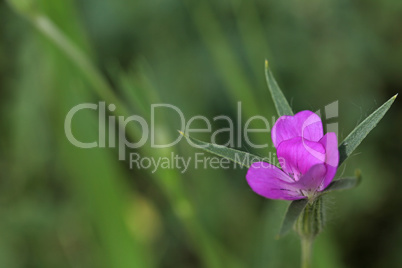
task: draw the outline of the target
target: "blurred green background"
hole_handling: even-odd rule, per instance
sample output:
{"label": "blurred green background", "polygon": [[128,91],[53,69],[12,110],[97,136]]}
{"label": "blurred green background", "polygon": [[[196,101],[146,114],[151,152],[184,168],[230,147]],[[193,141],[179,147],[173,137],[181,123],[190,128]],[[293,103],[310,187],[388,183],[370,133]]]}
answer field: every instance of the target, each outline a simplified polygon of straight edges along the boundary
{"label": "blurred green background", "polygon": [[[152,173],[148,170],[129,169],[129,162],[118,161],[118,151],[113,148],[79,149],[69,143],[64,133],[64,118],[71,108],[79,103],[104,101],[118,105],[117,112],[124,115],[138,114],[149,120],[151,103],[170,103],[180,108],[186,116],[203,115],[209,118],[223,114],[235,118],[237,101],[242,101],[244,118],[259,114],[270,118],[277,115],[265,83],[264,60],[268,59],[278,82],[295,111],[320,109],[335,101],[339,101],[339,116],[333,122],[339,122],[339,140],[343,139],[365,116],[402,89],[402,0],[334,1],[266,0],[202,1],[176,0],[94,1],[9,0],[15,5],[0,1],[0,267],[295,267],[299,266],[300,248],[298,238],[294,233],[275,241],[286,208],[287,202],[266,200],[251,191],[245,180],[246,169],[192,169],[183,174],[173,168]],[[402,193],[401,136],[402,106],[398,98],[384,119],[340,169],[338,175],[351,176],[356,168],[362,169],[363,183],[354,190],[332,194],[327,200],[328,223],[325,231],[317,238],[314,249],[314,267],[402,267]],[[74,118],[73,131],[80,140],[94,141],[98,134],[97,113],[93,112]],[[172,152],[188,158],[198,151],[182,140],[176,147],[165,149],[153,149],[148,146],[128,151],[151,157],[168,156]],[[157,123],[157,140],[172,140],[181,126],[175,114],[166,114]],[[133,125],[127,129],[132,140],[137,140],[142,131]],[[271,139],[266,133],[256,133],[252,138],[257,144]],[[260,151],[244,146],[240,149],[262,155],[274,152],[273,147]],[[209,141],[210,134],[199,134],[197,138]],[[215,123],[213,131],[223,126]]]}

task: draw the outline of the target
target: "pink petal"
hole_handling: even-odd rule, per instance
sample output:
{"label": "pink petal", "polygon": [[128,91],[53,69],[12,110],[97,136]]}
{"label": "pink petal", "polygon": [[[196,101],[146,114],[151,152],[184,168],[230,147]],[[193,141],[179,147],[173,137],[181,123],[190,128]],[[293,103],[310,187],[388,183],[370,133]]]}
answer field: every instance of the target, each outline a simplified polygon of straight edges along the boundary
{"label": "pink petal", "polygon": [[319,142],[324,146],[326,153],[325,162],[327,170],[326,176],[321,189],[320,190],[320,191],[326,188],[330,183],[333,179],[336,173],[339,162],[339,154],[337,138],[335,133],[331,132],[328,132]]}
{"label": "pink petal", "polygon": [[296,137],[289,140],[281,142],[277,149],[277,154],[279,162],[281,165],[282,169],[297,181],[301,176],[309,171],[311,167],[315,165],[324,163],[325,159],[325,149],[322,143],[306,140],[300,137]]}
{"label": "pink petal", "polygon": [[271,135],[274,146],[277,148],[280,143],[286,140],[291,139],[295,137],[302,137],[305,139],[318,142],[323,136],[323,128],[322,123],[320,117],[316,114],[310,111],[302,111],[292,116],[281,116],[277,121],[273,127]]}
{"label": "pink petal", "polygon": [[325,164],[317,164],[310,168],[307,173],[306,173],[293,185],[304,191],[311,192],[319,191],[319,190],[322,186],[324,180],[327,173],[327,169]]}
{"label": "pink petal", "polygon": [[299,190],[298,188],[293,186],[293,180],[289,177],[281,170],[275,166],[264,162],[255,162],[249,169],[246,176],[247,181],[252,190],[258,194],[265,197],[270,199],[293,200],[301,199],[305,198]]}

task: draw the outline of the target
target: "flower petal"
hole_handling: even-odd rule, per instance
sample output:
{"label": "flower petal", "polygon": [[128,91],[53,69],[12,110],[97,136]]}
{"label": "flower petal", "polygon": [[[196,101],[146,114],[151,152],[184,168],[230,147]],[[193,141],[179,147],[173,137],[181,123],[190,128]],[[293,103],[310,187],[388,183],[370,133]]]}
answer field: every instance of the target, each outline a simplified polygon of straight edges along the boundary
{"label": "flower petal", "polygon": [[307,173],[310,168],[315,165],[324,163],[325,159],[325,149],[322,143],[306,140],[300,137],[296,137],[289,140],[281,142],[277,149],[277,154],[279,162],[281,165],[282,169],[297,181],[303,174]]}
{"label": "flower petal", "polygon": [[296,187],[300,189],[308,192],[312,192],[319,191],[319,190],[322,186],[324,180],[327,173],[327,169],[325,164],[318,164],[313,166],[293,185]]}
{"label": "flower petal", "polygon": [[246,176],[247,181],[252,190],[258,194],[267,198],[271,199],[294,200],[301,199],[305,198],[299,190],[298,188],[293,186],[294,185],[293,180],[289,177],[281,170],[275,166],[268,163],[262,162],[255,162],[249,169]]}
{"label": "flower petal", "polygon": [[321,189],[319,191],[323,190],[330,184],[334,177],[336,173],[339,162],[339,154],[337,138],[335,133],[331,132],[328,132],[319,142],[324,146],[326,153],[325,162],[327,170],[326,176]]}
{"label": "flower petal", "polygon": [[292,116],[281,116],[277,121],[273,127],[271,135],[274,146],[277,148],[280,143],[286,140],[291,139],[295,137],[302,137],[308,140],[318,142],[323,136],[323,128],[321,118],[316,114],[310,111],[302,111]]}

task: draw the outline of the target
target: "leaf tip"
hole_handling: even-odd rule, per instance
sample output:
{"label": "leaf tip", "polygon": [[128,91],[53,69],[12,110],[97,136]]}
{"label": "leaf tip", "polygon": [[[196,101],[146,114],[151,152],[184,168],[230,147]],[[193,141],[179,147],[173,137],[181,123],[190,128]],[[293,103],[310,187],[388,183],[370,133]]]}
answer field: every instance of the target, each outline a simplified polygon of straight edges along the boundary
{"label": "leaf tip", "polygon": [[178,131],[182,136],[186,136],[185,135],[182,131],[178,130]]}
{"label": "leaf tip", "polygon": [[269,64],[267,59],[265,59],[265,68],[266,70],[269,69]]}
{"label": "leaf tip", "polygon": [[395,94],[392,98],[394,101],[396,99],[399,93]]}

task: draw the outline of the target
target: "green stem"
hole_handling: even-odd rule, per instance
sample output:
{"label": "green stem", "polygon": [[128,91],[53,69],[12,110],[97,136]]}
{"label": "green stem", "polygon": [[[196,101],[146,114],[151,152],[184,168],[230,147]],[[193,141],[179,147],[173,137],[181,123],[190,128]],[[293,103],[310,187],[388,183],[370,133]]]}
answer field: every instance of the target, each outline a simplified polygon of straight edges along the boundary
{"label": "green stem", "polygon": [[297,220],[294,226],[295,230],[299,234],[301,241],[302,252],[301,265],[302,268],[311,268],[312,249],[312,245],[315,237],[321,232],[324,227],[325,223],[325,212],[323,206],[323,197],[317,197],[316,199],[310,200]]}
{"label": "green stem", "polygon": [[313,239],[309,238],[301,238],[301,249],[302,253],[301,262],[301,268],[311,268],[312,251]]}

